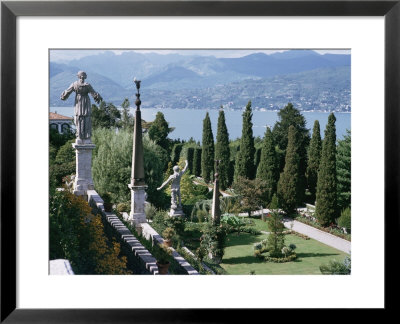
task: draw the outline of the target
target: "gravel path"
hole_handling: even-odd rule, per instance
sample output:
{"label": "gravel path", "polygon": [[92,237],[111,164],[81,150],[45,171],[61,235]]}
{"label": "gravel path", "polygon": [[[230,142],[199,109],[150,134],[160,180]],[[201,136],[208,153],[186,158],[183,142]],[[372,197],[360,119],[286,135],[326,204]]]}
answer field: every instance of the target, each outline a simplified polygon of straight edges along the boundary
{"label": "gravel path", "polygon": [[[322,231],[318,229],[295,220],[284,219],[284,226],[297,232],[308,236],[313,239],[344,252],[350,254],[351,250],[351,242],[326,232]],[[253,215],[261,215],[261,210],[250,213]],[[263,213],[268,213],[271,211],[268,209],[263,209]],[[247,213],[240,213],[239,216],[247,216]],[[229,194],[222,192],[223,196],[230,196]],[[195,182],[195,184],[202,185],[199,183]],[[290,226],[293,222],[293,228]],[[267,232],[263,233],[266,234]]]}
{"label": "gravel path", "polygon": [[320,242],[344,252],[350,254],[351,248],[351,242],[326,232],[320,230],[295,220],[291,220],[285,219],[284,222],[284,226],[289,229],[291,229],[291,224],[293,221],[293,230],[302,234],[304,234]]}
{"label": "gravel path", "polygon": [[[326,232],[322,231],[318,229],[295,220],[288,219],[284,219],[284,226],[289,229],[292,229],[297,232],[306,235],[315,240],[344,252],[350,254],[351,248],[351,242]],[[262,211],[256,211],[251,213],[253,215],[260,215]],[[268,209],[264,209],[262,213],[268,213],[271,211]],[[247,216],[247,213],[241,213],[240,216]],[[291,228],[291,224],[293,221],[293,228]]]}

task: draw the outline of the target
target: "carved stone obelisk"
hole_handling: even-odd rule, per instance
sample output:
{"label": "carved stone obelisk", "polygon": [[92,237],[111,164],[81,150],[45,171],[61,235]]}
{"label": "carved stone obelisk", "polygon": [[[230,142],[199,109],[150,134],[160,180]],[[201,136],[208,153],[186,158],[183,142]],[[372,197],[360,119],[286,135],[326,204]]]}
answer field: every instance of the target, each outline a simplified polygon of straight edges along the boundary
{"label": "carved stone obelisk", "polygon": [[88,95],[91,94],[95,101],[99,103],[103,100],[99,93],[96,92],[89,83],[85,82],[87,75],[84,71],[80,71],[77,73],[78,81],[73,82],[61,95],[61,100],[66,100],[72,92],[75,92],[74,120],[76,128],[76,141],[72,145],[76,152],[76,174],[73,189],[74,194],[81,196],[87,195],[87,190],[92,190],[94,187],[92,177],[92,152],[95,146],[91,141],[91,103]]}
{"label": "carved stone obelisk", "polygon": [[213,224],[215,225],[219,225],[220,223],[221,214],[220,207],[220,202],[219,198],[220,194],[219,189],[219,173],[218,175],[219,160],[216,160],[216,164],[215,171],[216,169],[214,184],[213,193],[212,212],[212,216]]}
{"label": "carved stone obelisk", "polygon": [[144,167],[143,147],[142,138],[141,115],[140,107],[141,103],[139,90],[141,81],[136,80],[136,77],[134,81],[135,82],[137,90],[136,96],[137,98],[135,102],[136,108],[135,115],[134,128],[133,145],[132,162],[131,181],[128,186],[131,191],[131,209],[127,220],[134,224],[140,234],[141,231],[140,223],[146,223],[146,217],[144,209],[145,205],[147,184],[145,184]]}

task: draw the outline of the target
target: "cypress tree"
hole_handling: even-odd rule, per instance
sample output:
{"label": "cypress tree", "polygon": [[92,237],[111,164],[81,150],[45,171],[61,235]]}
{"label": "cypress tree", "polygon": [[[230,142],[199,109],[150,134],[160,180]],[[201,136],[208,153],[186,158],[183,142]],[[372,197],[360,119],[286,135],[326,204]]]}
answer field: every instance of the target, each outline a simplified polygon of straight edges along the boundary
{"label": "cypress tree", "polygon": [[196,176],[200,176],[201,174],[201,162],[202,148],[196,147],[194,152],[193,161],[193,174]]}
{"label": "cypress tree", "polygon": [[351,206],[351,134],[349,130],[347,130],[347,135],[345,135],[343,140],[338,140],[337,151],[337,159],[336,163],[337,177],[337,196],[338,212],[340,212],[347,208]]}
{"label": "cypress tree", "polygon": [[193,147],[189,147],[188,146],[186,155],[186,159],[188,162],[188,171],[191,173],[189,174],[193,174],[193,170],[194,152],[195,148]]}
{"label": "cypress tree", "polygon": [[249,101],[243,114],[242,136],[240,142],[240,149],[236,156],[234,176],[235,183],[240,177],[244,177],[248,179],[253,179],[255,175],[255,167],[254,163],[255,151],[254,140],[252,126],[252,118],[251,101]]}
{"label": "cypress tree", "polygon": [[263,148],[260,147],[256,148],[255,155],[255,161],[254,159],[255,169],[257,170],[260,163],[261,157],[261,153],[262,149]]}
{"label": "cypress tree", "polygon": [[285,236],[283,232],[285,228],[282,221],[282,216],[278,212],[274,211],[271,215],[268,220],[268,226],[270,233],[267,238],[267,247],[270,252],[270,256],[275,257],[279,257],[282,253],[281,251],[284,246],[285,240]]}
{"label": "cypress tree", "polygon": [[286,151],[285,164],[284,170],[281,174],[278,184],[278,196],[279,202],[282,208],[286,213],[290,214],[295,212],[296,207],[299,202],[301,194],[301,186],[299,174],[300,172],[299,162],[300,160],[300,156],[298,151],[299,147],[298,143],[299,141],[298,137],[299,137],[295,127],[290,125],[289,129],[288,144]]}
{"label": "cypress tree", "polygon": [[299,147],[298,151],[300,156],[300,179],[303,189],[301,196],[301,200],[303,200],[305,191],[306,181],[305,175],[307,166],[307,151],[310,140],[309,130],[306,127],[306,121],[303,115],[290,103],[278,112],[279,121],[275,124],[272,132],[273,134],[275,144],[278,146],[278,151],[283,153],[279,155],[280,173],[283,170],[285,162],[285,151],[288,144],[288,131],[291,124],[295,127],[299,137]]}
{"label": "cypress tree", "polygon": [[171,160],[174,165],[178,163],[180,156],[181,150],[182,152],[183,144],[181,143],[175,143],[172,149],[171,156]]}
{"label": "cypress tree", "polygon": [[321,157],[322,143],[320,133],[320,125],[318,120],[315,120],[313,130],[313,132],[308,152],[308,164],[306,174],[307,181],[309,192],[310,190],[312,200],[315,201],[316,188],[317,184],[318,173],[320,162]]}
{"label": "cypress tree", "polygon": [[215,153],[215,158],[220,161],[218,170],[219,176],[219,185],[222,190],[225,190],[229,185],[229,168],[230,158],[229,137],[228,130],[227,130],[224,111],[221,109],[219,112],[217,131]]}
{"label": "cypress tree", "polygon": [[271,130],[270,128],[267,128],[263,141],[263,145],[261,149],[261,153],[260,162],[257,169],[257,173],[256,177],[260,179],[265,180],[270,188],[270,194],[268,198],[269,202],[277,190],[277,185],[279,178],[279,164],[278,157],[276,152]]}
{"label": "cypress tree", "polygon": [[335,123],[336,119],[333,113],[331,113],[328,118],[328,122],[325,130],[325,134],[322,147],[322,152],[317,184],[316,197],[316,216],[318,221],[322,226],[326,226],[335,221],[337,214],[337,189],[336,166],[336,128]]}
{"label": "cypress tree", "polygon": [[214,171],[214,142],[210,119],[208,111],[204,120],[203,121],[202,145],[201,165],[202,173],[202,177],[206,182],[210,182],[212,176]]}

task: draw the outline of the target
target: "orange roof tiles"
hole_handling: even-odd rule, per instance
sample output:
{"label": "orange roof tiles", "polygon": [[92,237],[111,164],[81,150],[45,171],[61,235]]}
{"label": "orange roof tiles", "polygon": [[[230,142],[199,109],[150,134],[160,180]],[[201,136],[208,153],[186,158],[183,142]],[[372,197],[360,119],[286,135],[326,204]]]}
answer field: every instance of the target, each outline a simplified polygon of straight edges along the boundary
{"label": "orange roof tiles", "polygon": [[56,113],[50,112],[49,119],[52,120],[71,120],[74,118],[70,117],[64,116]]}

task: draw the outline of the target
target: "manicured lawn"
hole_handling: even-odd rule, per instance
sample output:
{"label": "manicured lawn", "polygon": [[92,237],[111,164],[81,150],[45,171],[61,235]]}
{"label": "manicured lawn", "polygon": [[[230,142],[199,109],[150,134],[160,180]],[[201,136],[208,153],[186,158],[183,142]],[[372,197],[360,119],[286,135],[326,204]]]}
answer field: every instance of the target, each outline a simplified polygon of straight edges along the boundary
{"label": "manicured lawn", "polygon": [[267,222],[262,221],[261,219],[255,218],[247,218],[246,216],[245,220],[252,220],[250,221],[254,224],[254,228],[260,231],[264,231],[269,232]]}
{"label": "manicured lawn", "polygon": [[253,235],[245,233],[238,235],[235,233],[228,235],[227,245],[221,267],[225,269],[228,274],[243,274],[247,275],[254,270],[256,275],[264,274],[297,275],[309,274],[314,275],[321,274],[319,267],[322,264],[327,264],[330,260],[335,259],[341,262],[347,254],[330,247],[312,239],[308,240],[303,239],[294,235],[285,235],[285,244],[288,245],[292,243],[297,246],[296,252],[298,256],[296,261],[285,263],[274,263],[261,261],[254,256],[253,244],[267,238],[268,235]]}

